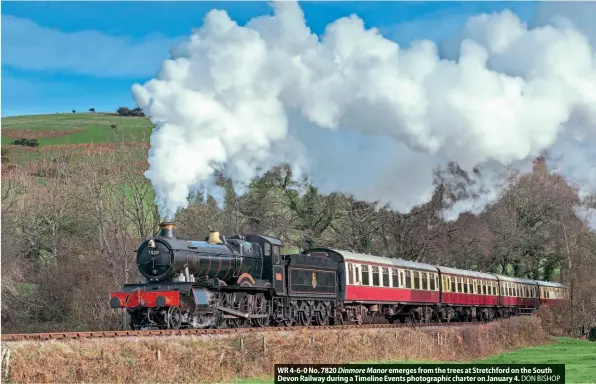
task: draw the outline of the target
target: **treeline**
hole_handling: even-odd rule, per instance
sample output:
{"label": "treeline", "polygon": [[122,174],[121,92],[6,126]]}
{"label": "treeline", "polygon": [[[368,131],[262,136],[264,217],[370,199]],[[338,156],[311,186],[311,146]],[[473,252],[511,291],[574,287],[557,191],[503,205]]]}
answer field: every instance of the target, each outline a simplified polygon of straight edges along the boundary
{"label": "treeline", "polygon": [[119,107],[116,112],[120,116],[130,116],[141,117],[145,116],[145,115],[141,109],[141,108],[137,107],[130,109],[126,107]]}
{"label": "treeline", "polygon": [[[479,215],[464,214],[456,222],[446,223],[440,219],[446,201],[457,199],[464,185],[448,183],[445,173],[462,173],[457,166],[438,172],[433,200],[407,214],[401,214],[377,203],[360,201],[341,193],[323,194],[306,179],[296,180],[287,166],[276,167],[251,182],[244,195],[236,195],[230,179],[220,176],[217,181],[225,204],[219,207],[213,196],[199,194],[176,218],[178,238],[203,239],[212,227],[224,234],[257,231],[281,238],[288,248],[330,247],[468,269],[546,280],[560,280],[572,286],[573,313],[562,319],[570,333],[596,320],[596,237],[575,214],[578,198],[576,191],[538,161],[533,173],[519,179],[498,202]],[[120,151],[89,156],[83,162],[63,155],[46,163],[43,182],[24,174],[2,182],[2,312],[3,330],[17,331],[36,330],[112,329],[125,326],[123,314],[109,309],[107,294],[127,283],[141,281],[136,269],[134,250],[142,240],[157,233],[160,218],[155,207],[152,188],[140,171],[129,166],[136,162],[135,155],[124,149]]]}

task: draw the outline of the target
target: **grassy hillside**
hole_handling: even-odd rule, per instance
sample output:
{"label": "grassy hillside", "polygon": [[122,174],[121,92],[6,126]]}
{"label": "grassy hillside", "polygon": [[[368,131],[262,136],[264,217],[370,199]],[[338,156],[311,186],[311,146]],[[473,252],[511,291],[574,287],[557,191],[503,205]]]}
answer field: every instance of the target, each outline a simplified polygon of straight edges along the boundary
{"label": "grassy hillside", "polygon": [[[125,142],[132,142],[147,147],[153,126],[147,117],[124,117],[113,114],[99,113],[76,113],[74,114],[34,115],[2,118],[1,142],[3,149],[8,150],[9,162],[15,164],[23,164],[34,161],[51,154],[57,150],[69,149],[74,151],[87,150],[98,147],[108,148],[110,143]],[[36,139],[40,145],[36,148],[14,145],[14,141],[23,138]]]}

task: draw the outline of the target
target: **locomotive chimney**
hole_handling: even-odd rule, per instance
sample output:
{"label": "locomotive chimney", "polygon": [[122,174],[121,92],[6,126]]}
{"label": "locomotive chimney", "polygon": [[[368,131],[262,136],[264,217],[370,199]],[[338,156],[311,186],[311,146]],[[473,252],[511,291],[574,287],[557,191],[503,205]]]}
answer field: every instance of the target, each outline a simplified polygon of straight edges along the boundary
{"label": "locomotive chimney", "polygon": [[159,225],[160,229],[159,235],[160,237],[171,238],[175,238],[174,234],[175,224],[171,222],[164,222]]}

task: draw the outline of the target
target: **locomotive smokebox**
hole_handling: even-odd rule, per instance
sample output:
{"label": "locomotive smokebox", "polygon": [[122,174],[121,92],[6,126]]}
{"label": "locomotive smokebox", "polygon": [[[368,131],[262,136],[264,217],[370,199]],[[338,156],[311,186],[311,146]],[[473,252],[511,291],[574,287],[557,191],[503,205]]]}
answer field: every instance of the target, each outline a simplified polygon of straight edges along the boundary
{"label": "locomotive smokebox", "polygon": [[175,238],[174,234],[175,224],[172,222],[164,222],[159,225],[160,228],[159,237],[168,238]]}

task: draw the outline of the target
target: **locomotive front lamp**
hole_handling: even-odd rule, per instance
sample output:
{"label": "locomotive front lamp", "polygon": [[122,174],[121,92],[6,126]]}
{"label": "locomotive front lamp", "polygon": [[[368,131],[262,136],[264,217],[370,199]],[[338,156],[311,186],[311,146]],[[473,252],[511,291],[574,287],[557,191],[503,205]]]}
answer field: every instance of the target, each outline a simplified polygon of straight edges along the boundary
{"label": "locomotive front lamp", "polygon": [[156,245],[154,239],[150,239],[148,243],[148,247],[153,248],[151,249],[156,249]]}

